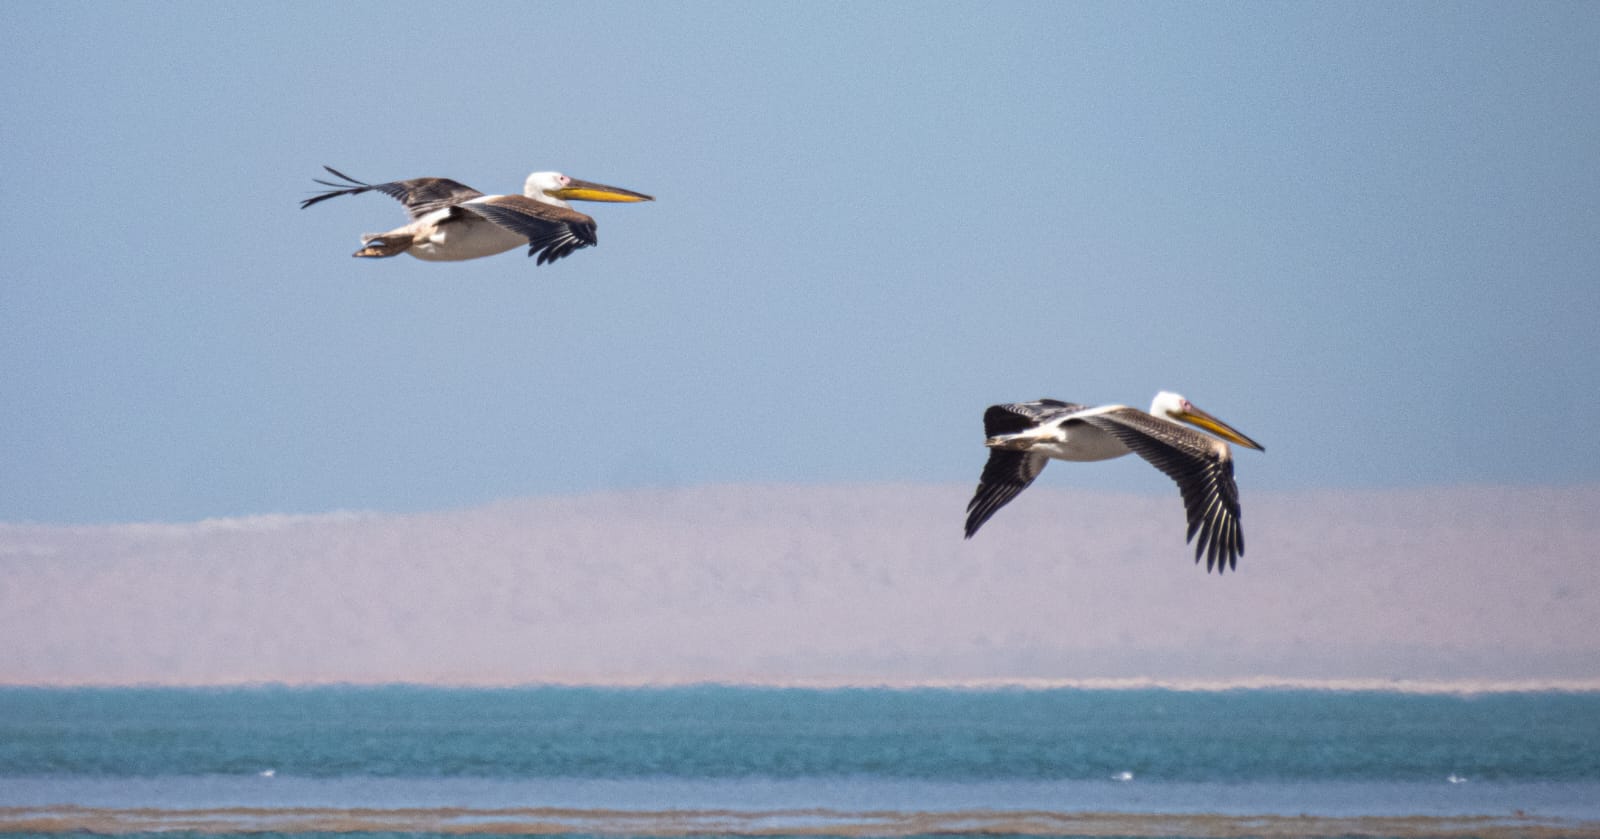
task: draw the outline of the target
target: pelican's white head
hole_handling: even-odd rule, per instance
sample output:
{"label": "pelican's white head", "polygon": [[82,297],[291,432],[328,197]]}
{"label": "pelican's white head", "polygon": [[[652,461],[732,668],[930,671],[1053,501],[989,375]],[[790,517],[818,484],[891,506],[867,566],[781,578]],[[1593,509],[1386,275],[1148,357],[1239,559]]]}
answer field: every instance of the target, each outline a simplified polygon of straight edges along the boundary
{"label": "pelican's white head", "polygon": [[1181,394],[1161,390],[1153,399],[1149,413],[1156,416],[1176,419],[1180,418],[1180,414],[1193,407]]}
{"label": "pelican's white head", "polygon": [[542,202],[568,208],[567,200],[579,200],[609,202],[628,202],[653,201],[651,196],[620,188],[575,179],[559,172],[546,172],[531,173],[525,181],[525,196]]}
{"label": "pelican's white head", "polygon": [[543,202],[565,207],[569,205],[554,193],[569,186],[573,182],[571,178],[559,172],[549,171],[531,173],[525,181],[524,196]]}
{"label": "pelican's white head", "polygon": [[1149,413],[1157,417],[1191,424],[1230,442],[1260,451],[1264,451],[1264,447],[1225,423],[1195,406],[1180,394],[1163,391],[1158,393],[1152,402]]}

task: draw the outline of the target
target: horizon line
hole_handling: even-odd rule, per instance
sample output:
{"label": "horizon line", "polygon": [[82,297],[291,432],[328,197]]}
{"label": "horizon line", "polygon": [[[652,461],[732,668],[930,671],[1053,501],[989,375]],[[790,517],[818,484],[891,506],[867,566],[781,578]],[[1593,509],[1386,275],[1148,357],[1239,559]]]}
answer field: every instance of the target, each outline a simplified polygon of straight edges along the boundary
{"label": "horizon line", "polygon": [[1318,691],[1334,693],[1370,692],[1417,695],[1473,695],[1544,693],[1600,694],[1600,677],[1505,679],[1425,679],[1372,677],[1310,678],[1265,675],[1231,678],[1090,677],[1082,678],[1029,677],[916,679],[829,678],[756,679],[744,678],[554,678],[530,681],[450,680],[222,680],[211,682],[112,682],[82,681],[10,682],[0,677],[0,690],[155,689],[188,690],[227,690],[412,688],[446,690],[529,690],[549,688],[640,690],[672,690],[710,688],[813,691],[875,690],[880,691],[1049,691],[1053,690],[1114,691],[1158,690],[1188,693],[1216,693],[1234,691]]}

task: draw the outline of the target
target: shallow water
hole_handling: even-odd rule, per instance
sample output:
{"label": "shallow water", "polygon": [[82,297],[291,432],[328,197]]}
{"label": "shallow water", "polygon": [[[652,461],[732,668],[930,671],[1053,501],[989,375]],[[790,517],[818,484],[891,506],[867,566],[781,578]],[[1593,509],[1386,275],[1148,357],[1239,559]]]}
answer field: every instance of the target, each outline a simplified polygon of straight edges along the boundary
{"label": "shallow water", "polygon": [[822,690],[730,688],[460,690],[387,687],[211,690],[0,690],[0,831],[371,832],[905,835],[975,831],[1041,835],[1551,835],[1600,835],[1600,696],[1592,694],[1499,694],[1468,697],[1314,691]]}

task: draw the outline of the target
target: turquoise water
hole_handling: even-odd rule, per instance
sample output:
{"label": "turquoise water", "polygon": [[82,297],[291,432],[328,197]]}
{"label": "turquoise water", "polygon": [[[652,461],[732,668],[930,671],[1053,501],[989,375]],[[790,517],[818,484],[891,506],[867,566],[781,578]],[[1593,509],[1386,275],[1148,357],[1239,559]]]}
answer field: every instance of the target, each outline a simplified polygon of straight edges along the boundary
{"label": "turquoise water", "polygon": [[[816,827],[815,819],[847,818],[839,834],[909,835],[925,822],[941,833],[995,813],[1044,814],[1057,822],[1023,821],[1019,832],[1036,834],[1089,813],[1199,817],[1291,816],[1545,819],[1546,826],[1600,822],[1600,696],[1589,694],[1410,695],[1377,692],[1097,690],[821,690],[708,687],[648,689],[533,688],[496,690],[349,687],[227,689],[0,689],[0,806],[17,826],[22,814],[115,810],[111,832],[184,829],[203,834],[283,827],[259,814],[190,826],[179,817],[200,810],[317,810],[332,820],[355,808],[453,810],[416,816],[415,832],[534,818],[495,813],[554,807],[581,811],[564,824],[577,833],[767,832]],[[860,823],[877,811],[898,814],[893,827]],[[358,829],[381,834],[388,822],[360,821]],[[157,813],[150,825],[126,814],[148,808]],[[641,822],[629,814],[667,813]]]}
{"label": "turquoise water", "polygon": [[1480,781],[1600,781],[1600,698],[1586,694],[1506,694],[1470,697],[1300,691],[818,690],[725,688],[460,690],[386,687],[222,690],[109,689],[75,690],[0,689],[0,777],[48,775],[95,778],[252,774],[271,767],[279,777],[482,778],[820,778],[852,776],[951,781],[1102,780],[1127,771],[1146,781],[1435,781],[1454,773]]}

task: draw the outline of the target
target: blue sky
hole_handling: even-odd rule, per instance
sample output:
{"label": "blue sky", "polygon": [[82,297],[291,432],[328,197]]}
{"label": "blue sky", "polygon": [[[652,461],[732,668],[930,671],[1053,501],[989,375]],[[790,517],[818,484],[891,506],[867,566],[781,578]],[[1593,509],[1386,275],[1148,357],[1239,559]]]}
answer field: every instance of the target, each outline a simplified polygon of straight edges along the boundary
{"label": "blue sky", "polygon": [[[988,403],[1044,397],[1145,406],[1157,389],[1176,389],[1267,445],[1238,457],[1243,492],[1491,483],[1567,485],[1600,481],[1600,327],[1600,4],[804,4],[471,4],[442,13],[422,4],[25,4],[9,9],[1,40],[6,249],[0,300],[0,521],[121,521],[339,509],[424,510],[507,498],[654,485],[974,481],[982,465],[981,412]],[[397,226],[401,208],[379,195],[298,208],[324,163],[368,180],[447,175],[489,192],[517,191],[529,170],[552,169],[657,195],[655,204],[591,206],[602,244],[543,268],[515,252],[466,264],[351,260],[359,234]],[[1131,460],[1046,475],[1051,483],[1169,494],[1165,479]]]}

